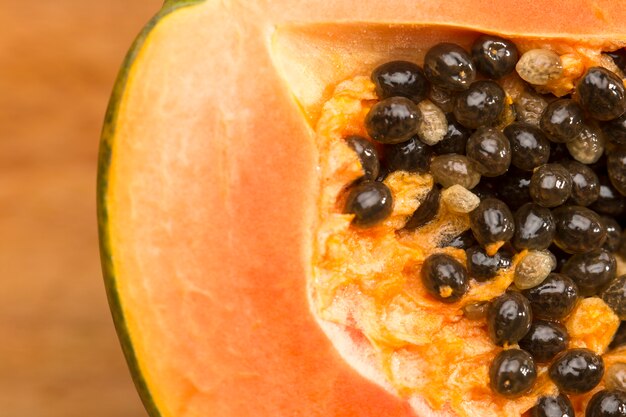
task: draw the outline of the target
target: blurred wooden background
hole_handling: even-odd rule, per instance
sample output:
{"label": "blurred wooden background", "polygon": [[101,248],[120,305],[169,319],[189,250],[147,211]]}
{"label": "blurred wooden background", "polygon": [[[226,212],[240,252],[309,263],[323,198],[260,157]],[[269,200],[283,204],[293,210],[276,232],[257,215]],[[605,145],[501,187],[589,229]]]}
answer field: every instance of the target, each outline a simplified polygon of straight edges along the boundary
{"label": "blurred wooden background", "polygon": [[119,66],[128,47],[142,26],[161,5],[161,0],[107,0],[103,1],[63,0],[46,1],[38,0],[0,0],[0,138],[0,391],[0,416],[12,417],[146,417],[133,387],[116,338],[106,302],[98,258],[95,206],[96,157],[100,130],[109,94]]}

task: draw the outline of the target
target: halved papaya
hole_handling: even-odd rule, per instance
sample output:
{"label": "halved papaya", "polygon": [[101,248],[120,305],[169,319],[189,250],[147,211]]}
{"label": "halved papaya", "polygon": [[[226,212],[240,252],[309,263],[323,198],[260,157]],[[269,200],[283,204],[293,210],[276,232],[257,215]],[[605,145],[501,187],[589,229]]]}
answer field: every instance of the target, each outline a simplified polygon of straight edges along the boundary
{"label": "halved papaya", "polygon": [[[527,410],[541,393],[555,392],[548,381],[520,403],[482,392],[474,397],[453,387],[413,383],[423,367],[411,353],[420,351],[395,334],[377,337],[338,318],[342,312],[325,310],[338,296],[338,282],[325,283],[325,271],[341,272],[342,264],[361,261],[354,252],[360,246],[327,240],[333,231],[345,227],[331,222],[337,194],[362,171],[355,155],[330,150],[333,138],[351,134],[367,135],[361,122],[369,107],[355,104],[374,100],[375,94],[367,75],[381,62],[402,59],[420,62],[429,48],[442,40],[468,47],[480,33],[496,34],[515,41],[524,50],[546,46],[571,60],[572,76],[553,88],[567,90],[585,68],[601,63],[601,53],[626,46],[626,5],[613,1],[485,1],[385,2],[373,1],[328,3],[268,1],[242,3],[193,0],[170,0],[141,33],[123,64],[105,120],[99,160],[98,207],[103,268],[110,306],[128,363],[146,408],[153,417],[214,416],[381,416],[474,415],[476,410],[493,415],[518,415]],[[593,322],[592,329],[576,320],[567,324],[574,346],[604,352],[620,321],[601,299],[578,303],[571,316]],[[428,252],[454,221],[444,217],[435,225],[412,234],[416,252]],[[453,325],[432,318],[460,312],[459,305],[418,316],[424,342],[438,327]],[[398,256],[378,234],[352,228],[341,239],[368,238],[379,256]],[[457,325],[457,343],[484,343],[484,330],[475,325]],[[511,273],[501,277],[475,299],[490,298],[505,292]],[[434,363],[454,362],[454,348],[428,351]],[[421,189],[420,178],[396,177],[397,190]],[[485,378],[482,365],[467,361],[463,377]],[[374,288],[381,299],[393,296],[398,280]],[[626,353],[619,350],[605,356],[605,365],[626,360]],[[400,381],[383,372],[395,365],[407,379]],[[394,315],[375,306],[362,314]],[[574,400],[578,411],[589,401],[589,395]],[[334,245],[333,257],[325,257],[322,249]],[[499,349],[484,348],[491,361]],[[373,278],[389,271],[370,271]],[[468,227],[460,220],[456,233]]]}

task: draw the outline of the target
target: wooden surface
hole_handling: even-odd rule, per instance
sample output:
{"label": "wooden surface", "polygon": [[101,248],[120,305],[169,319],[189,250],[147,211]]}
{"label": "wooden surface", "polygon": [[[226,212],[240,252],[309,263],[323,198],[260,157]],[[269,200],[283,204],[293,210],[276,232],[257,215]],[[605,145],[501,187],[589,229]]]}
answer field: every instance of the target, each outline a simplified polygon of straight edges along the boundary
{"label": "wooden surface", "polygon": [[12,417],[146,417],[132,384],[113,327],[105,297],[98,257],[95,206],[96,157],[100,130],[109,94],[119,66],[128,47],[142,26],[160,6],[160,0],[107,0],[103,1],[61,0],[48,1],[36,0],[0,0],[0,188],[0,392],[0,416]]}

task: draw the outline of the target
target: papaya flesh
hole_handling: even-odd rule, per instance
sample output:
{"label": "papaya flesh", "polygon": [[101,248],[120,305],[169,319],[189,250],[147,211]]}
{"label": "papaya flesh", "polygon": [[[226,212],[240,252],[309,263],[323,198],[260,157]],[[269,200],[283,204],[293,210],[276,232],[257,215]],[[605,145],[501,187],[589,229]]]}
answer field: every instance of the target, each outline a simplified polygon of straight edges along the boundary
{"label": "papaya flesh", "polygon": [[252,2],[168,1],[137,39],[121,70],[106,118],[101,145],[98,190],[102,260],[109,300],[124,351],[146,408],[153,417],[213,416],[425,416],[432,413],[427,406],[411,404],[363,376],[344,360],[320,326],[312,309],[307,288],[313,269],[312,261],[319,200],[319,152],[313,131],[324,105],[339,82],[370,71],[380,61],[407,57],[419,61],[430,46],[442,40],[468,45],[478,33],[492,33],[528,42],[552,41],[574,50],[612,50],[626,44],[626,9],[621,1],[503,1],[496,5],[482,1],[395,2],[391,5],[367,0],[357,4],[267,1]]}

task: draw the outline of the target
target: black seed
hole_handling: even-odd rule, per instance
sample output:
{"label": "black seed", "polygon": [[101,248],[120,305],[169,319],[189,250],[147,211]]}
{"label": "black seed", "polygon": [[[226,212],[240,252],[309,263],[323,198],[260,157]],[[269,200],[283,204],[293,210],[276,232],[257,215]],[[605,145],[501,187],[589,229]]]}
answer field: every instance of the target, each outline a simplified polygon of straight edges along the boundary
{"label": "black seed", "polygon": [[619,223],[615,219],[611,217],[603,216],[602,220],[605,226],[607,233],[607,237],[603,247],[610,252],[616,252],[620,247],[621,241],[622,229]]}
{"label": "black seed", "polygon": [[626,320],[626,275],[622,275],[614,280],[601,292],[600,296],[613,310],[621,320]]}
{"label": "black seed", "polygon": [[389,216],[392,210],[392,197],[391,192],[387,186],[381,182],[365,181],[355,185],[350,191],[346,203],[345,212],[354,214],[353,224],[363,227],[369,227],[379,223]]}
{"label": "black seed", "polygon": [[540,397],[535,406],[531,411],[531,417],[575,417],[573,405],[567,396],[563,394],[559,394],[558,396],[552,397],[546,396]]}
{"label": "black seed", "polygon": [[487,319],[488,331],[491,339],[495,344],[500,346],[515,343],[522,339],[528,331],[531,325],[532,317],[531,306],[528,300],[519,292],[507,292],[495,299],[492,303],[489,310]]}
{"label": "black seed", "polygon": [[519,342],[519,347],[529,352],[538,363],[548,363],[559,353],[567,349],[569,338],[566,328],[562,324],[540,320],[533,322],[528,332]]}
{"label": "black seed", "polygon": [[598,199],[600,191],[600,185],[598,177],[592,169],[586,165],[570,160],[564,160],[560,164],[569,171],[572,181],[572,185],[571,200],[574,204],[582,206],[588,206]]}
{"label": "black seed", "polygon": [[589,207],[599,213],[610,216],[619,217],[626,212],[626,198],[619,193],[613,186],[607,176],[599,176],[600,188],[599,196],[595,203],[594,203]]}
{"label": "black seed", "polygon": [[507,246],[503,246],[498,253],[500,256],[499,270],[504,270],[508,269],[512,266],[513,262],[513,257],[515,256],[515,252],[511,249],[510,250]]}
{"label": "black seed", "polygon": [[622,79],[612,72],[602,67],[591,67],[586,73],[577,85],[577,92],[581,106],[593,117],[599,120],[609,120],[614,119],[622,115],[626,109],[626,95]]}
{"label": "black seed", "polygon": [[492,126],[497,123],[504,108],[505,95],[504,91],[500,85],[493,81],[481,80],[472,83],[466,91],[462,91],[456,96],[454,110],[454,117],[464,126],[475,129],[482,126]]}
{"label": "black seed", "polygon": [[496,393],[508,398],[514,398],[524,394],[530,390],[536,381],[537,375],[536,365],[529,353],[519,349],[509,349],[501,352],[495,357],[490,367],[489,375],[491,389]]}
{"label": "black seed", "polygon": [[481,180],[476,187],[472,188],[472,192],[476,195],[482,200],[490,197],[497,198],[498,194],[496,184],[488,178],[481,178]]}
{"label": "black seed", "polygon": [[380,99],[384,99],[396,96],[400,96],[408,98],[417,103],[426,97],[429,89],[429,84],[421,67],[411,62],[405,61],[391,61],[377,67],[372,73],[371,78],[375,85],[377,94]]}
{"label": "black seed", "polygon": [[455,154],[448,154],[434,157],[431,163],[431,172],[436,182],[446,188],[456,184],[458,184],[469,190],[474,188],[480,180],[480,174],[476,171],[471,162],[466,156]]}
{"label": "black seed", "polygon": [[550,143],[542,131],[538,128],[527,123],[516,122],[508,126],[504,129],[504,133],[510,142],[512,155],[511,160],[511,164],[516,167],[526,171],[531,171],[535,168],[548,162],[550,154]]}
{"label": "black seed", "polygon": [[550,210],[533,203],[527,203],[517,210],[515,214],[515,233],[513,241],[514,246],[519,250],[525,249],[536,250],[542,250],[548,248],[552,242],[556,229],[556,225],[554,219]]}
{"label": "black seed", "polygon": [[578,134],[582,131],[583,125],[583,112],[579,105],[571,99],[559,99],[549,104],[542,116],[540,120],[540,127],[548,136],[549,140],[559,143],[565,143],[575,139]]}
{"label": "black seed", "polygon": [[433,151],[438,155],[450,154],[454,153],[459,154],[465,154],[467,141],[470,136],[471,131],[462,125],[454,118],[453,114],[449,113],[446,116],[448,124],[448,129],[446,134],[443,139],[432,147]]}
{"label": "black seed", "polygon": [[430,162],[433,155],[432,149],[427,145],[420,141],[416,135],[405,142],[396,144],[384,145],[384,164],[389,172],[397,171],[401,170],[410,172],[425,173],[429,171],[430,167]]}
{"label": "black seed", "polygon": [[438,87],[432,84],[428,96],[429,100],[436,105],[443,111],[447,113],[452,113],[454,106],[454,92],[443,89]]}
{"label": "black seed", "polygon": [[447,303],[451,303],[460,299],[468,291],[468,280],[466,271],[463,265],[450,256],[443,254],[435,254],[428,257],[423,263],[421,273],[421,279],[427,291],[438,300]]}
{"label": "black seed", "polygon": [[470,226],[477,240],[481,245],[485,245],[501,241],[509,241],[513,236],[515,228],[513,215],[507,205],[500,200],[493,198],[489,198],[481,201],[479,205],[474,211],[470,213]]}
{"label": "black seed", "polygon": [[364,175],[363,178],[369,180],[375,180],[379,175],[380,169],[380,165],[377,151],[373,143],[362,137],[358,136],[350,136],[346,138],[348,144],[355,152],[359,158],[364,171]]}
{"label": "black seed", "polygon": [[497,190],[498,198],[505,202],[510,208],[514,210],[531,201],[530,188],[531,172],[523,171],[513,167],[509,169],[508,174],[497,178],[495,186]]}
{"label": "black seed", "polygon": [[626,345],[626,323],[625,321],[621,321],[619,326],[609,346],[609,349],[614,349],[618,347]]}
{"label": "black seed", "polygon": [[626,392],[617,389],[615,390],[602,390],[594,394],[587,405],[585,412],[585,417],[626,417]]}
{"label": "black seed", "polygon": [[475,40],[471,49],[473,59],[479,72],[489,77],[496,79],[500,78],[508,74],[514,70],[519,56],[518,51],[514,43],[508,40],[499,37],[488,35],[482,35]]}
{"label": "black seed", "polygon": [[572,279],[565,275],[556,273],[551,273],[540,285],[522,292],[530,302],[534,317],[551,320],[560,319],[568,315],[573,309],[576,303],[578,294],[577,288]]}
{"label": "black seed", "polygon": [[562,206],[553,211],[553,215],[556,221],[557,228],[554,238],[554,242],[562,249],[566,252],[571,254],[582,253],[601,247],[606,238],[606,229],[599,215],[587,208],[579,206]]}
{"label": "black seed", "polygon": [[441,43],[432,47],[426,54],[424,60],[424,69],[427,79],[436,86],[444,89],[456,91],[461,91],[467,88],[475,79],[475,70],[470,55],[463,48],[458,45],[450,43]]}
{"label": "black seed", "polygon": [[621,146],[609,152],[607,159],[608,176],[612,184],[617,191],[624,196],[626,196],[626,146]]}
{"label": "black seed", "polygon": [[510,144],[506,136],[501,132],[494,128],[480,128],[473,133],[467,142],[467,156],[475,162],[476,170],[482,175],[488,177],[495,177],[503,174],[508,170],[511,160],[511,151]]}
{"label": "black seed", "polygon": [[408,99],[403,97],[392,97],[387,99],[380,101],[373,106],[368,113],[365,119],[365,126],[371,138],[381,143],[387,144],[400,143],[407,140],[416,133],[421,116],[420,112],[415,103]]}
{"label": "black seed", "polygon": [[470,320],[483,320],[486,318],[490,304],[489,302],[475,302],[477,303],[472,303],[465,305],[462,309],[464,316]]}
{"label": "black seed", "polygon": [[467,249],[473,246],[477,243],[471,231],[467,231],[445,243],[440,245],[440,247],[452,247],[466,250]]}
{"label": "black seed", "polygon": [[533,172],[531,179],[529,191],[533,201],[542,206],[551,208],[556,207],[562,204],[571,196],[572,186],[572,179],[569,171],[560,164],[553,163],[542,165]]}
{"label": "black seed", "polygon": [[613,254],[604,249],[597,249],[589,252],[573,255],[563,266],[562,273],[567,275],[576,283],[580,295],[585,296],[591,296],[595,295],[607,284],[615,278],[616,274],[616,260]]}
{"label": "black seed", "polygon": [[617,67],[621,69],[624,73],[626,70],[626,49],[622,48],[615,51],[610,52],[606,52],[606,54],[610,56],[613,60]]}
{"label": "black seed", "polygon": [[441,193],[439,187],[433,184],[433,188],[429,192],[410,218],[405,225],[405,229],[414,229],[422,226],[432,221],[439,211]]}
{"label": "black seed", "polygon": [[604,124],[603,128],[605,133],[609,140],[617,144],[626,145],[626,114],[621,116]]}
{"label": "black seed", "polygon": [[489,256],[483,248],[479,246],[475,246],[466,250],[467,258],[467,266],[468,272],[471,278],[475,278],[477,281],[482,282],[487,280],[496,276],[501,263],[501,257],[499,253],[497,253],[493,256]]}
{"label": "black seed", "polygon": [[572,349],[559,354],[549,369],[549,375],[552,380],[557,386],[561,392],[573,394],[579,394],[587,392],[596,387],[601,380],[604,373],[604,365],[602,357],[587,349]]}

